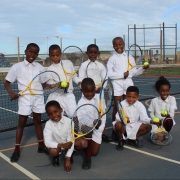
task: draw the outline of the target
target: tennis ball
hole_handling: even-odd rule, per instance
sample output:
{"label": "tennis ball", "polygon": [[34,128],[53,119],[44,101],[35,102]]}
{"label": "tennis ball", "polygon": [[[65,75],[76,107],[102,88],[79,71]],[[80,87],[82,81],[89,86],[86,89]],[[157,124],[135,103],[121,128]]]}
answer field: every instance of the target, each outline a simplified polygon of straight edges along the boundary
{"label": "tennis ball", "polygon": [[148,66],[150,64],[148,62],[144,62],[144,66]]}
{"label": "tennis ball", "polygon": [[153,120],[153,122],[157,123],[160,122],[159,118],[158,117],[154,117]]}
{"label": "tennis ball", "polygon": [[167,111],[166,110],[162,110],[161,113],[163,115],[167,115]]}
{"label": "tennis ball", "polygon": [[61,87],[65,87],[63,88],[67,87],[67,82],[63,81],[61,83]]}

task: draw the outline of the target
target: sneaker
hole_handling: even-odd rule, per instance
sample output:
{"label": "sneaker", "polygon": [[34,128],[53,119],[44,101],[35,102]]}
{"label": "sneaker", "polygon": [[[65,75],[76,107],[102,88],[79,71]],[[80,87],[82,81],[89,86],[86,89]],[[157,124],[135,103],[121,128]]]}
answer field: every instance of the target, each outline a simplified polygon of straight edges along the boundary
{"label": "sneaker", "polygon": [[17,162],[20,156],[20,152],[18,152],[14,151],[10,159],[11,162]]}
{"label": "sneaker", "polygon": [[82,169],[87,170],[91,168],[91,158],[89,158],[85,157],[84,162],[82,164]]}
{"label": "sneaker", "polygon": [[129,139],[128,142],[129,144],[137,148],[142,148],[143,147],[142,144],[140,144],[138,139],[134,140]]}
{"label": "sneaker", "polygon": [[123,140],[119,140],[118,143],[118,145],[116,145],[116,149],[119,151],[123,150],[125,148],[123,147],[125,143],[125,140],[121,139]]}
{"label": "sneaker", "polygon": [[47,147],[45,145],[43,148],[39,148],[38,146],[38,151],[36,152],[40,153],[44,153],[49,154],[49,151]]}
{"label": "sneaker", "polygon": [[53,156],[52,165],[56,167],[59,166],[59,156],[55,156],[54,158]]}
{"label": "sneaker", "polygon": [[112,142],[112,139],[104,134],[102,136],[102,140],[106,142]]}

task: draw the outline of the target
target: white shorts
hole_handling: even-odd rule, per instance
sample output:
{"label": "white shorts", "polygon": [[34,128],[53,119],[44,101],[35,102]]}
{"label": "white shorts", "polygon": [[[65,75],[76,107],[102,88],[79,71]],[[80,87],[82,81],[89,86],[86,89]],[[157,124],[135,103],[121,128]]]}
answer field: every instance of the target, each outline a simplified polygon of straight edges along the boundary
{"label": "white shorts", "polygon": [[31,114],[32,112],[39,113],[44,113],[45,111],[44,96],[26,95],[22,96],[21,95],[18,99],[18,114],[21,115],[27,116]]}
{"label": "white shorts", "polygon": [[50,94],[48,98],[46,103],[52,100],[54,100],[58,102],[59,102],[60,105],[63,110],[68,117],[72,117],[72,116],[74,113],[77,107],[75,97],[73,93],[69,93],[61,94],[60,95],[56,93],[51,93],[53,94]]}
{"label": "white shorts", "polygon": [[122,96],[123,94],[126,95],[126,91],[129,86],[133,86],[134,85],[132,79],[130,78],[126,78],[128,79],[123,80],[125,79],[113,80],[112,82],[114,90],[114,96]]}
{"label": "white shorts", "polygon": [[[134,139],[132,140],[136,139],[136,136],[139,129],[142,123],[140,122],[133,122],[135,123],[130,123],[126,125],[126,131],[128,140],[129,139]],[[113,128],[116,133],[115,129],[115,126],[116,122],[119,122],[116,120],[112,122]]]}
{"label": "white shorts", "polygon": [[92,139],[93,141],[99,144],[101,144],[102,140],[102,133],[105,127],[105,123],[103,121],[99,127],[99,129],[95,129],[93,130]]}

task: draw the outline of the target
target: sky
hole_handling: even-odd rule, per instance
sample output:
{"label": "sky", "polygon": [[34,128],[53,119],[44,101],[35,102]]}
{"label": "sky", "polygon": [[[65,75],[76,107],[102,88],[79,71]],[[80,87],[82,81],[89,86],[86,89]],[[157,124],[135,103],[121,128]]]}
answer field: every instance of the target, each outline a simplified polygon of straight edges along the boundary
{"label": "sky", "polygon": [[[17,37],[20,37],[20,53],[23,54],[27,44],[33,42],[39,45],[41,54],[46,54],[50,45],[53,44],[60,44],[62,37],[62,49],[70,45],[76,45],[85,50],[88,45],[94,43],[94,39],[96,38],[96,44],[99,46],[100,50],[112,50],[112,39],[117,36],[124,36],[126,47],[128,46],[128,26],[133,27],[134,23],[138,27],[150,27],[160,27],[164,21],[165,26],[175,26],[177,23],[177,33],[178,45],[180,48],[180,40],[178,39],[180,35],[180,0],[150,0],[146,1],[142,0],[80,0],[29,0],[1,0],[0,5],[0,52],[7,54],[17,54]],[[144,36],[145,38],[145,46],[152,46],[160,44],[160,29],[149,29],[144,32],[141,28],[137,30],[137,39],[136,43],[142,47],[144,44]],[[169,28],[165,30],[165,45],[175,45],[175,28]],[[129,45],[134,43],[134,31],[131,29],[129,32]]]}

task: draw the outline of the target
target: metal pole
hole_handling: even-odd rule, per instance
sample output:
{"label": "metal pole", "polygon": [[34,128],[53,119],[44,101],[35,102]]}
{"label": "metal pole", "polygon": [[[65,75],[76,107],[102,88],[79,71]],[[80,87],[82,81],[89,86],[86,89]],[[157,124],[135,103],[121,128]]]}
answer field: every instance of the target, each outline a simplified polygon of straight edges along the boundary
{"label": "metal pole", "polygon": [[163,62],[165,59],[165,26],[163,21]]}
{"label": "metal pole", "polygon": [[18,36],[17,41],[18,39],[18,62],[20,62],[20,38]]}
{"label": "metal pole", "polygon": [[177,22],[175,25],[175,63],[177,63]]}
{"label": "metal pole", "polygon": [[128,49],[129,47],[129,24],[128,26]]}
{"label": "metal pole", "polygon": [[162,30],[160,30],[160,62],[163,63],[162,60]]}
{"label": "metal pole", "polygon": [[94,38],[94,44],[96,44],[96,38]]}
{"label": "metal pole", "polygon": [[62,38],[60,38],[60,46],[62,52]]}
{"label": "metal pole", "polygon": [[[136,45],[136,29],[136,24],[134,24],[134,44]],[[134,46],[135,55],[134,53],[135,59],[136,62],[136,46],[135,47]]]}

